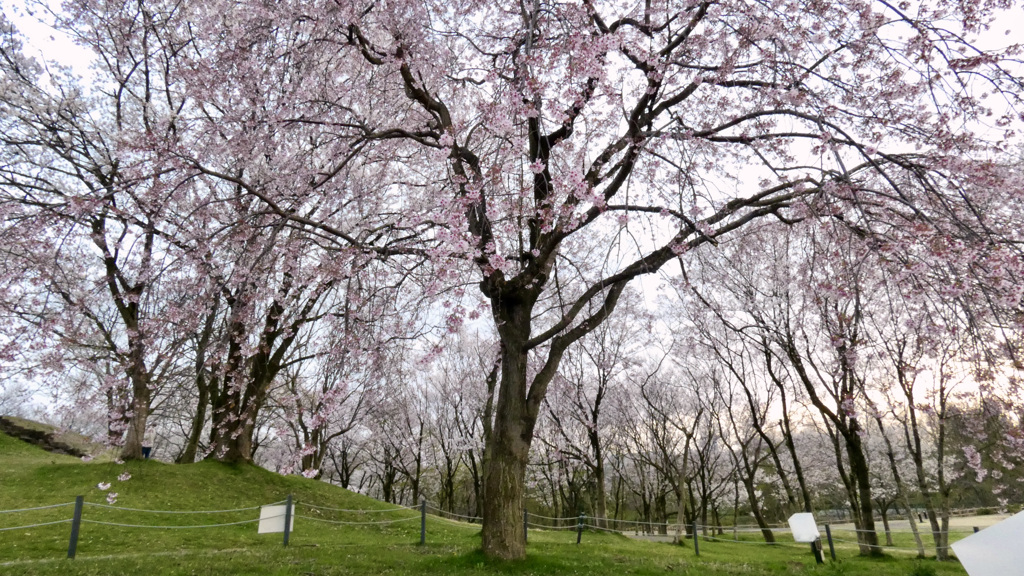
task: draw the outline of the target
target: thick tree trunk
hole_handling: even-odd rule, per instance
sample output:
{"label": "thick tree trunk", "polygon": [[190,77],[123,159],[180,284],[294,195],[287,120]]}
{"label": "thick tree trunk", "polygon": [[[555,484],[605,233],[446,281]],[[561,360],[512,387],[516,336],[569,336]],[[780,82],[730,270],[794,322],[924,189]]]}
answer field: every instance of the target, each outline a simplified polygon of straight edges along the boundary
{"label": "thick tree trunk", "polygon": [[493,428],[487,442],[484,463],[482,549],[488,557],[510,560],[525,558],[525,537],[522,527],[522,514],[524,503],[525,474],[535,422],[530,416],[527,404],[527,354],[523,348],[529,333],[529,311],[520,310],[517,318],[507,318],[504,325],[499,328],[502,338],[502,352],[500,382]]}
{"label": "thick tree trunk", "polygon": [[[522,512],[524,500],[524,485],[527,456],[529,445],[519,439],[512,439],[507,442],[496,442],[491,451],[484,476],[484,487],[482,548],[486,556],[508,560],[525,558],[525,538],[522,526]],[[501,436],[496,426],[496,436]]]}
{"label": "thick tree trunk", "polygon": [[[675,489],[677,500],[677,518],[674,542],[678,544],[683,544],[686,535],[690,530],[686,520],[686,506],[687,500],[685,487],[685,480],[681,472]],[[694,533],[693,537],[697,537]]]}
{"label": "thick tree trunk", "polygon": [[253,443],[252,442],[253,426],[245,421],[244,417],[234,418],[227,414],[219,423],[215,421],[212,445],[215,449],[209,456],[221,462],[234,463],[248,463],[252,462]]}
{"label": "thick tree trunk", "polygon": [[132,385],[131,412],[127,422],[127,432],[120,455],[122,460],[139,460],[143,459],[142,447],[151,406],[151,394],[149,374],[145,368],[143,352],[140,346],[133,346],[130,371],[129,377]]}
{"label": "thick tree trunk", "polygon": [[501,341],[500,384],[497,388],[497,402],[493,416],[493,427],[487,436],[484,463],[484,493],[482,547],[485,556],[509,560],[525,558],[525,535],[522,528],[526,468],[537,417],[549,383],[556,373],[565,349],[601,323],[613,309],[626,284],[624,280],[608,287],[604,304],[600,310],[564,334],[550,337],[545,361],[528,385],[528,360],[532,315],[543,279],[535,280],[525,287],[508,289],[502,275],[496,273],[483,282],[481,288],[491,301],[493,318]]}
{"label": "thick tree trunk", "polygon": [[483,523],[482,540],[483,552],[487,557],[507,560],[518,560],[526,557],[526,542],[522,530],[523,493],[530,442],[534,436],[534,426],[526,417],[526,355],[506,345],[502,360],[501,384],[498,396],[498,409],[495,414],[495,425],[488,441],[483,463]]}
{"label": "thick tree trunk", "polygon": [[873,515],[873,508],[870,483],[870,474],[868,462],[865,456],[858,432],[859,428],[852,425],[848,434],[844,434],[850,466],[850,471],[857,483],[860,523],[859,541],[861,545],[861,553],[869,555],[882,555]]}
{"label": "thick tree trunk", "polygon": [[143,460],[142,448],[150,409],[151,393],[147,382],[140,382],[133,377],[133,392],[131,409],[132,413],[128,421],[127,432],[120,456],[124,460]]}

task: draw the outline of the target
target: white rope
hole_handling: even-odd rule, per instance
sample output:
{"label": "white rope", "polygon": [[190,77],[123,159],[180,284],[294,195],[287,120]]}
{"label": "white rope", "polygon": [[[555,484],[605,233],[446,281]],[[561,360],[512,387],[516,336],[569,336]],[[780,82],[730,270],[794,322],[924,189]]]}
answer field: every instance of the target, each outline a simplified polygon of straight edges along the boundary
{"label": "white rope", "polygon": [[109,509],[137,512],[159,514],[208,514],[229,513],[258,510],[262,506],[235,509],[219,510],[178,511],[168,510],[155,510],[120,507],[96,503],[90,503],[86,502],[85,505]]}
{"label": "white rope", "polygon": [[69,502],[67,503],[55,504],[51,505],[35,507],[19,509],[4,510],[0,510],[0,514],[32,511],[48,509],[69,506],[74,504],[74,502]]}
{"label": "white rope", "polygon": [[620,531],[608,528],[598,526],[591,524],[584,524],[585,527],[597,530],[614,533],[621,533]]}
{"label": "white rope", "polygon": [[527,522],[527,526],[529,527],[546,530],[555,530],[570,531],[574,531],[578,528],[575,526],[566,526],[560,527],[543,525]]}
{"label": "white rope", "polygon": [[[883,529],[870,530],[851,528],[841,528],[830,525],[830,529],[834,532],[837,531],[841,531],[861,533],[870,533],[883,534],[887,531]],[[937,533],[955,534],[970,534],[974,531],[962,530],[949,530],[943,531],[941,530]],[[918,533],[928,535],[935,534],[936,532],[928,528],[919,528]],[[890,530],[888,532],[896,534],[904,533],[913,533],[909,529],[905,530]]]}
{"label": "white rope", "polygon": [[[896,546],[876,545],[864,544],[857,541],[842,539],[833,537],[833,542],[848,544],[855,546],[864,546],[870,548],[876,548],[880,550],[899,550],[916,551],[919,549],[916,546],[912,547]],[[934,546],[924,545],[925,550],[949,549],[953,546]]]}
{"label": "white rope", "polygon": [[310,517],[302,515],[298,515],[299,518],[339,525],[383,525],[416,520],[419,518],[413,517],[400,519],[380,521],[360,522],[356,522],[338,521],[321,518]]}
{"label": "white rope", "polygon": [[743,544],[762,545],[782,545],[785,543],[775,542],[766,542],[762,540],[750,540],[750,541],[730,539],[721,538],[714,536],[709,536],[699,535],[698,537],[708,540]]}
{"label": "white rope", "polygon": [[443,516],[433,515],[432,514],[432,518],[439,519],[457,526],[466,527],[467,523],[462,521],[447,518]]}
{"label": "white rope", "polygon": [[577,521],[579,518],[579,516],[567,517],[560,518],[556,517],[549,517],[537,514],[532,513],[528,513],[529,517],[539,518],[548,520],[563,521]]}
{"label": "white rope", "polygon": [[55,521],[22,526],[12,527],[0,528],[0,532],[13,530],[26,529],[44,526],[66,523],[72,521],[72,519],[66,519]]}
{"label": "white rope", "polygon": [[355,513],[365,514],[372,513],[385,513],[408,510],[418,510],[418,507],[401,507],[386,509],[375,510],[359,509],[345,509],[322,506],[318,506],[306,503],[298,503],[298,505],[318,510],[325,510],[338,512]]}
{"label": "white rope", "polygon": [[[628,520],[603,518],[603,520],[611,522],[625,523],[635,525],[663,526],[673,526],[677,525],[676,523],[660,522],[651,522]],[[593,520],[602,520],[602,518],[590,518]]]}
{"label": "white rope", "polygon": [[447,517],[452,517],[465,519],[470,520],[482,520],[482,517],[470,516],[462,515],[429,506],[428,505],[428,510],[439,512],[436,516]]}
{"label": "white rope", "polygon": [[205,525],[166,525],[162,526],[146,525],[140,525],[117,523],[92,520],[83,518],[81,521],[84,523],[96,524],[110,526],[130,528],[172,529],[200,529],[239,525],[259,522],[261,519],[253,519],[229,523]]}

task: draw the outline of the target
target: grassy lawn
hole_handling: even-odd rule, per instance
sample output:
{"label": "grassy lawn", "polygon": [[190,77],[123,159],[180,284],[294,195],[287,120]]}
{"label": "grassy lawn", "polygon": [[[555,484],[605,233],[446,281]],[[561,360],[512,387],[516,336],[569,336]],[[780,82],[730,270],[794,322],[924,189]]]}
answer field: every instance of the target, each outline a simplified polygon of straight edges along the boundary
{"label": "grassy lawn", "polygon": [[[751,576],[789,574],[871,576],[965,575],[956,562],[917,561],[901,555],[872,559],[857,558],[852,550],[841,550],[839,562],[816,566],[807,545],[790,543],[773,546],[702,541],[698,558],[691,547],[636,541],[617,534],[586,532],[578,547],[574,531],[530,530],[527,560],[510,564],[486,560],[479,552],[479,527],[428,516],[426,545],[419,545],[419,512],[403,510],[327,484],[298,477],[285,477],[251,466],[228,466],[210,462],[174,466],[153,461],[124,464],[90,462],[49,454],[0,433],[0,511],[73,502],[76,495],[84,495],[86,502],[76,560],[66,560],[70,523],[0,532],[0,575],[134,575],[197,574],[238,575],[445,574],[468,575],[484,574],[539,575],[551,574]],[[149,510],[209,510],[244,509],[283,500],[288,494],[294,494],[297,518],[289,547],[283,547],[281,534],[258,534],[254,522],[208,528],[172,528],[251,521],[258,517],[258,509],[210,514],[160,514],[103,507],[108,492],[118,492],[116,507]],[[73,514],[69,506],[14,513],[0,513],[0,529],[65,520]],[[111,524],[161,526],[165,528],[136,528]],[[95,487],[100,481],[113,484],[107,491]],[[126,470],[132,478],[122,482],[116,478]]]}

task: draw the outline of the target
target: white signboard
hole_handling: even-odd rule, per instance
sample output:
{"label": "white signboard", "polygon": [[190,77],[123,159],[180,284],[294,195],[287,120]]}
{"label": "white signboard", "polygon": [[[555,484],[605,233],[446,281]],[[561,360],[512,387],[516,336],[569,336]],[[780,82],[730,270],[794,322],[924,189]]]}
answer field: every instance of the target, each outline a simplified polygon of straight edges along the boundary
{"label": "white signboard", "polygon": [[816,541],[821,537],[812,513],[798,513],[791,516],[788,520],[789,526],[796,542],[809,543]]}
{"label": "white signboard", "polygon": [[1020,512],[1005,520],[952,544],[952,549],[970,576],[1007,576],[1020,573],[1024,566],[1024,549],[1021,545],[1024,540],[1024,512]]}
{"label": "white signboard", "polygon": [[[258,530],[258,534],[269,533],[279,533],[284,532],[285,523],[286,505],[274,505],[272,506],[262,506],[261,509]],[[290,519],[289,532],[293,531],[294,527],[294,505]]]}

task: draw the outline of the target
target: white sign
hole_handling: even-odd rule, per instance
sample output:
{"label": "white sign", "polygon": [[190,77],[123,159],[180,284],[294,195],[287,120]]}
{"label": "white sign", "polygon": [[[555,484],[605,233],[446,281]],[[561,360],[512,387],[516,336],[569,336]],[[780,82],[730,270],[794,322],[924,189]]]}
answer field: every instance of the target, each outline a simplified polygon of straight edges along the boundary
{"label": "white sign", "polygon": [[[273,506],[261,506],[258,530],[258,534],[269,533],[279,533],[284,532],[285,523],[286,505],[275,505]],[[290,519],[289,532],[293,531],[295,515],[293,505]]]}
{"label": "white sign", "polygon": [[817,541],[820,537],[820,533],[818,529],[812,513],[798,513],[791,516],[788,520],[789,526],[796,542],[809,543]]}
{"label": "white sign", "polygon": [[1007,576],[1020,573],[1024,564],[1024,549],[1021,545],[1024,540],[1024,512],[1020,512],[994,525],[952,544],[952,549],[970,576]]}

